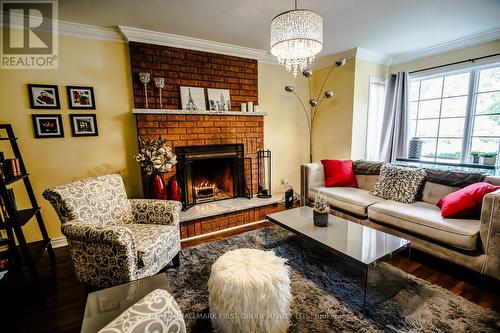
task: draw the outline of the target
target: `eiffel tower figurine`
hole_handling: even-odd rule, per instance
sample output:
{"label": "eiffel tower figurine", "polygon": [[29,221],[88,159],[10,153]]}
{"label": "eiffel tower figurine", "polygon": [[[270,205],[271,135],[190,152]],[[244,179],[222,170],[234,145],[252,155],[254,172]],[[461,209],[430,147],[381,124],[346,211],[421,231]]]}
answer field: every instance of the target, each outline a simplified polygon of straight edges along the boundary
{"label": "eiffel tower figurine", "polygon": [[198,108],[194,102],[193,98],[192,97],[190,88],[188,88],[188,100],[186,105],[184,109],[187,110],[198,110]]}

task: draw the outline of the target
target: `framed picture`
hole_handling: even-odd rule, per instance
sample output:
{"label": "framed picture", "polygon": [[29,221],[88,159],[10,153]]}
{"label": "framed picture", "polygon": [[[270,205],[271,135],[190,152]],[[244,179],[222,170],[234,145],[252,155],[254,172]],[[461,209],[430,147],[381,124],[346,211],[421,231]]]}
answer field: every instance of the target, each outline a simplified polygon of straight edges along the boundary
{"label": "framed picture", "polygon": [[207,89],[208,96],[209,110],[214,111],[231,111],[230,91],[226,89],[211,89]]}
{"label": "framed picture", "polygon": [[70,114],[70,119],[72,132],[72,136],[78,137],[79,136],[98,136],[98,131],[96,118],[96,114]]}
{"label": "framed picture", "polygon": [[60,103],[58,89],[56,85],[28,84],[28,89],[30,104],[31,109],[60,109]]}
{"label": "framed picture", "polygon": [[191,87],[181,86],[180,89],[182,107],[180,108],[183,110],[206,110],[205,96],[203,88],[195,87]]}
{"label": "framed picture", "polygon": [[82,109],[95,110],[95,99],[94,94],[93,87],[71,86],[67,86],[68,103],[70,109]]}
{"label": "framed picture", "polygon": [[64,137],[64,132],[62,124],[62,120],[61,115],[43,114],[33,114],[32,116],[35,138],[55,138]]}

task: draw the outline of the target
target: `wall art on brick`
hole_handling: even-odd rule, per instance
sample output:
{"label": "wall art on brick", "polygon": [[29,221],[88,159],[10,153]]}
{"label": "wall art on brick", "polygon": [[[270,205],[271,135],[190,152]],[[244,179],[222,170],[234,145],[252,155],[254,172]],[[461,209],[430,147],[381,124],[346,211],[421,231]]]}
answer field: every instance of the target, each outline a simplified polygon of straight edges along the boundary
{"label": "wall art on brick", "polygon": [[207,110],[205,100],[205,93],[203,88],[195,87],[190,87],[180,86],[181,106],[181,110]]}

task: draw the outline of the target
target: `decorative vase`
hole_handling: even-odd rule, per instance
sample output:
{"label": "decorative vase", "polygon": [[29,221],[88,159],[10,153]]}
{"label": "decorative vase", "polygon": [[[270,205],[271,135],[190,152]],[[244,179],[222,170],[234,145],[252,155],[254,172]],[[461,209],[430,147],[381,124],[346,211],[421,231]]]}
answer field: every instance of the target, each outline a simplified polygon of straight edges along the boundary
{"label": "decorative vase", "polygon": [[164,181],[161,174],[159,173],[154,173],[151,175],[150,184],[150,198],[154,199],[165,200],[167,197],[166,189]]}
{"label": "decorative vase", "polygon": [[313,210],[313,221],[315,226],[321,227],[325,227],[329,224],[328,223],[329,212],[320,212],[316,210]]}
{"label": "decorative vase", "polygon": [[181,189],[175,177],[174,177],[170,179],[168,183],[168,199],[171,200],[177,201],[181,201],[181,198],[182,194]]}
{"label": "decorative vase", "polygon": [[411,159],[420,159],[423,142],[419,137],[414,137],[409,141],[408,152],[408,158]]}

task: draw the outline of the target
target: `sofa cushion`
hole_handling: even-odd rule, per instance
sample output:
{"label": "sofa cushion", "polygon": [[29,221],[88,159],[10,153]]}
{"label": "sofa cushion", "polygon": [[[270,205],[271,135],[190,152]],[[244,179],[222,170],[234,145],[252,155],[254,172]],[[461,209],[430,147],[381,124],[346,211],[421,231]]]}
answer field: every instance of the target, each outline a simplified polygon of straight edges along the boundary
{"label": "sofa cushion", "polygon": [[428,203],[435,204],[443,197],[460,189],[459,187],[453,187],[432,182],[426,181],[423,188],[422,193],[421,200]]}
{"label": "sofa cushion", "polygon": [[432,204],[418,201],[411,204],[407,204],[388,200],[371,205],[368,209],[368,215],[369,219],[375,221],[436,240],[442,243],[467,250],[476,250],[478,236],[480,225],[480,220],[468,219],[449,219],[441,217],[441,210],[436,206]]}
{"label": "sofa cushion", "polygon": [[131,230],[134,237],[136,249],[138,257],[138,267],[150,267],[155,260],[159,260],[159,256],[168,249],[175,246],[174,243],[178,242],[179,234],[179,227],[170,225],[159,225],[134,223],[126,226]]}
{"label": "sofa cushion", "polygon": [[382,166],[378,180],[371,192],[371,194],[387,199],[407,203],[411,203],[415,201],[419,190],[425,178],[425,172],[422,168],[404,167],[388,164]]}
{"label": "sofa cushion", "polygon": [[385,200],[382,198],[371,195],[368,190],[346,187],[333,187],[329,188],[325,187],[317,187],[309,190],[309,199],[314,200],[315,195],[319,192],[321,192],[327,196],[329,204],[333,207],[343,210],[362,217],[367,217],[367,208],[372,204]]}
{"label": "sofa cushion", "polygon": [[372,175],[356,174],[357,184],[358,182],[358,188],[370,191],[372,190],[378,179],[378,175]]}
{"label": "sofa cushion", "polygon": [[353,170],[353,164],[352,160],[329,160],[325,159],[320,161],[323,164],[325,177],[325,187],[351,187],[358,188],[356,177]]}

